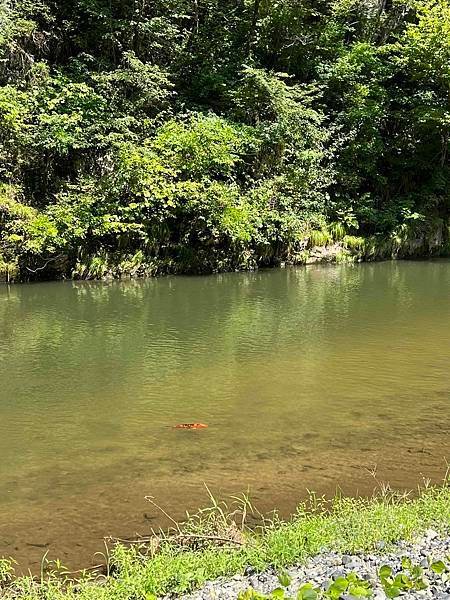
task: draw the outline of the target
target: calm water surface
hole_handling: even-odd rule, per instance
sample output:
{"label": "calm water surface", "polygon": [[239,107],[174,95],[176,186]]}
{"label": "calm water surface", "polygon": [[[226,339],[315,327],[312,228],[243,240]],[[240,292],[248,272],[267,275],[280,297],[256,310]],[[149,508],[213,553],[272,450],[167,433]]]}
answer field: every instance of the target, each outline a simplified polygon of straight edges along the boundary
{"label": "calm water surface", "polygon": [[[376,483],[370,472],[376,470],[378,479],[404,489],[416,486],[425,477],[441,480],[450,451],[450,261],[389,263],[276,270],[256,273],[104,283],[66,282],[0,287],[0,555],[14,555],[24,567],[36,568],[45,550],[74,568],[88,565],[106,535],[129,536],[160,524],[159,516],[143,496],[152,494],[175,518],[207,502],[203,481],[218,495],[249,490],[260,509],[278,508],[287,515],[308,488],[331,495],[339,486],[346,494],[371,493]],[[208,423],[210,428],[199,431],[173,430],[172,424],[197,421]]]}

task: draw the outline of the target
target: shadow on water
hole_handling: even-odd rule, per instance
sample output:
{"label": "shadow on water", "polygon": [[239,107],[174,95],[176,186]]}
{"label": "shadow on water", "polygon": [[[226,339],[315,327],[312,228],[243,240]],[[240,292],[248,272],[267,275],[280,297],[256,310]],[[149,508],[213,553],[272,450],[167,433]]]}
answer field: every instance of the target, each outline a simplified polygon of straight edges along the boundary
{"label": "shadow on water", "polygon": [[[370,493],[375,485],[370,472],[400,488],[414,487],[423,476],[441,479],[449,453],[450,261],[431,261],[302,268],[202,277],[178,277],[120,282],[60,282],[0,288],[0,510],[0,554],[17,556],[23,567],[36,568],[45,549],[75,568],[89,563],[103,536],[143,533],[160,521],[143,498],[150,493],[176,517],[206,502],[203,481],[216,493],[235,493],[249,488],[259,507],[289,513],[308,488],[331,495],[339,485],[346,494]],[[210,428],[200,431],[174,431],[172,424],[186,422],[207,422]]]}

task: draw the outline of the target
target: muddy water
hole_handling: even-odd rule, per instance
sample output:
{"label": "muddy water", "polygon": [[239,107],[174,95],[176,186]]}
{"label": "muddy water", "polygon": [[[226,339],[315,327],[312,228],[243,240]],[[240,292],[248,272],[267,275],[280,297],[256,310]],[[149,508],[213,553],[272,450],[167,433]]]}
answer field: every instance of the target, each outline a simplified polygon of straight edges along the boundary
{"label": "muddy water", "polygon": [[[370,493],[376,484],[374,477],[400,488],[412,488],[425,478],[442,479],[450,452],[450,261],[433,261],[290,269],[199,278],[185,277],[109,283],[69,282],[0,287],[0,555],[14,555],[24,568],[36,569],[45,550],[73,568],[90,564],[105,535],[144,534],[162,521],[144,497],[150,495],[176,517],[207,502],[204,481],[217,495],[249,490],[260,509],[278,508],[287,515],[309,488],[330,495],[339,487],[347,494]],[[197,431],[174,430],[175,423],[206,422],[210,428]]]}

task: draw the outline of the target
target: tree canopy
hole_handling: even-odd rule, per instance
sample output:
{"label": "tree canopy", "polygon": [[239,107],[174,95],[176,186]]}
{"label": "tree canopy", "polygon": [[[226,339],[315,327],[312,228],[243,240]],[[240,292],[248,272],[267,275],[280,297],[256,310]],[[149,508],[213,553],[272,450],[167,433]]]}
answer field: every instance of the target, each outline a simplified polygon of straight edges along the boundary
{"label": "tree canopy", "polygon": [[250,268],[283,260],[302,261],[310,245],[340,241],[344,248],[361,249],[437,231],[445,242],[450,205],[449,133],[450,127],[450,5],[448,0],[63,0],[0,0],[0,275],[18,279],[45,277],[93,277]]}

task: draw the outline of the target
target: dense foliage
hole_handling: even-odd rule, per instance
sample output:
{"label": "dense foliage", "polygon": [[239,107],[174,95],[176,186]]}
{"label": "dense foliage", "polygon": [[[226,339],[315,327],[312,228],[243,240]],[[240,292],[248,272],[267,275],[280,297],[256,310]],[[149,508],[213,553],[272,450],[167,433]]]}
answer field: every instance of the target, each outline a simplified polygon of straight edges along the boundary
{"label": "dense foliage", "polygon": [[450,53],[450,0],[0,0],[0,275],[9,279],[68,276],[76,277],[250,268],[283,260],[306,261],[310,247],[339,244],[339,256],[426,252],[446,245],[449,209]]}

